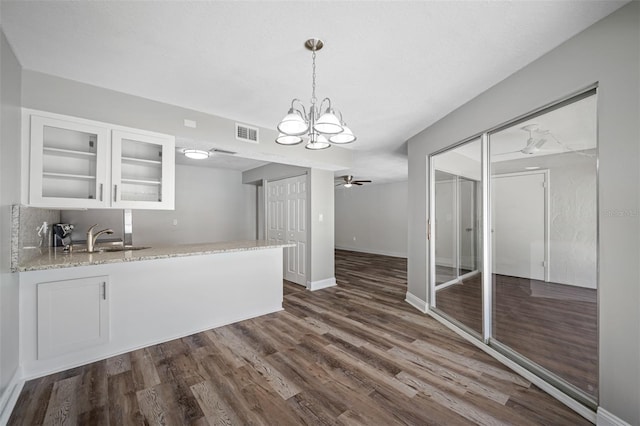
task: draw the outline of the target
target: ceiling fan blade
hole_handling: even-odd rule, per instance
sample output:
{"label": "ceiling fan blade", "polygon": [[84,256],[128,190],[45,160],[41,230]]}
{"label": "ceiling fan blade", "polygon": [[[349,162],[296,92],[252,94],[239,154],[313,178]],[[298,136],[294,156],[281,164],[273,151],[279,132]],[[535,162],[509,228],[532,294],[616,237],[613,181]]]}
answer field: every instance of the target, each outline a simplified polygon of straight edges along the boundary
{"label": "ceiling fan blade", "polygon": [[333,178],[336,180],[344,180],[348,178],[350,176],[348,175],[345,175],[337,177]]}
{"label": "ceiling fan blade", "polygon": [[512,154],[516,153],[520,153],[523,151],[521,150],[515,150],[517,151],[513,151],[502,153],[496,154],[492,154],[492,156],[496,156]]}
{"label": "ceiling fan blade", "polygon": [[539,149],[540,148],[547,142],[547,139],[543,138],[542,139],[541,139],[535,144],[535,148]]}
{"label": "ceiling fan blade", "polygon": [[356,180],[352,181],[352,183],[370,183],[373,181],[369,180]]}
{"label": "ceiling fan blade", "polygon": [[358,181],[354,181],[350,183],[354,185],[362,186],[363,184]]}

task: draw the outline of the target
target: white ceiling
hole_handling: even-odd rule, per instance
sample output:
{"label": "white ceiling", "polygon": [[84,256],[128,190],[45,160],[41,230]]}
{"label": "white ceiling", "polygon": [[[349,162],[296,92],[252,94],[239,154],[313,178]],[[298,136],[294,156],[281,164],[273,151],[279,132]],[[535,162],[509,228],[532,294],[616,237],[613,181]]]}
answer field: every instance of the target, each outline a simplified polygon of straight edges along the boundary
{"label": "white ceiling", "polygon": [[626,3],[622,1],[430,1],[342,2],[308,1],[304,2],[162,1],[1,1],[1,25],[23,68],[30,69],[273,129],[287,110],[291,98],[298,97],[308,103],[311,89],[311,57],[302,45],[308,37],[321,37],[326,44],[317,57],[317,97],[330,96],[359,140],[347,147],[355,151],[355,163],[349,174],[379,182],[407,179],[406,140],[437,120]]}

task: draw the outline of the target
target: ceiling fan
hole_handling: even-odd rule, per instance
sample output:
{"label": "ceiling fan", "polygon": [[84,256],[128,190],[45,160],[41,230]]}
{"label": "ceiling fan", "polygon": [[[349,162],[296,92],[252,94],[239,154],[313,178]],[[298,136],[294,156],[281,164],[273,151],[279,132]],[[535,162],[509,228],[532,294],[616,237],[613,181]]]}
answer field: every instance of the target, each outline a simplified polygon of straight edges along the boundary
{"label": "ceiling fan", "polygon": [[522,127],[521,129],[529,133],[529,137],[526,142],[526,145],[521,149],[514,151],[507,152],[496,155],[503,155],[517,153],[528,154],[530,155],[538,152],[542,147],[548,140],[544,136],[549,134],[549,130],[541,130],[537,124],[530,124]]}
{"label": "ceiling fan", "polygon": [[337,178],[335,179],[344,181],[339,183],[335,186],[344,186],[345,188],[349,188],[353,185],[357,185],[360,186],[364,184],[365,183],[370,183],[373,181],[369,180],[354,180],[354,176],[350,175],[345,175]]}

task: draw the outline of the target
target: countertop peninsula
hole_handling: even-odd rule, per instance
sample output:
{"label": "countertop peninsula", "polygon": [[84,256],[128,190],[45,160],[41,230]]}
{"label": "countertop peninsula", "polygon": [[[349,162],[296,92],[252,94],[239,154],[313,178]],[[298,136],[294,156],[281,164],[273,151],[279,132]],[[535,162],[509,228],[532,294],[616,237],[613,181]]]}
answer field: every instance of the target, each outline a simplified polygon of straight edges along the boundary
{"label": "countertop peninsula", "polygon": [[23,249],[18,264],[13,270],[17,272],[23,272],[84,266],[158,259],[177,257],[204,255],[288,247],[294,246],[294,244],[281,244],[268,242],[264,240],[245,240],[236,241],[175,245],[157,245],[137,250],[109,251],[90,253],[79,251],[64,252],[62,248]]}

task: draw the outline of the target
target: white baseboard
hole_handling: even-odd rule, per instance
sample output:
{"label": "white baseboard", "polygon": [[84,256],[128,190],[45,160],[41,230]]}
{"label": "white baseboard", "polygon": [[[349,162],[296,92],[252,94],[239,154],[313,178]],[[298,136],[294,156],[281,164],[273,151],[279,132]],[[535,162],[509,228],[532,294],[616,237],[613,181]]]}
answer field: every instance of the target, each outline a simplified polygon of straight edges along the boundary
{"label": "white baseboard", "polygon": [[310,281],[307,282],[307,289],[311,291],[315,291],[326,288],[332,287],[337,285],[335,277],[333,277],[326,279],[312,282]]}
{"label": "white baseboard", "polygon": [[409,292],[407,292],[406,295],[405,301],[420,311],[424,313],[428,312],[427,311],[427,302],[423,300]]}
{"label": "white baseboard", "polygon": [[601,407],[598,407],[597,414],[596,425],[601,426],[631,426],[631,425],[608,411]]}
{"label": "white baseboard", "polygon": [[12,412],[25,382],[21,377],[21,369],[17,368],[3,393],[0,397],[0,425],[6,425]]}
{"label": "white baseboard", "polygon": [[398,252],[381,250],[367,249],[353,247],[343,246],[335,246],[335,249],[340,250],[352,251],[357,252],[373,254],[388,256],[393,257],[408,258],[407,253],[402,253]]}

